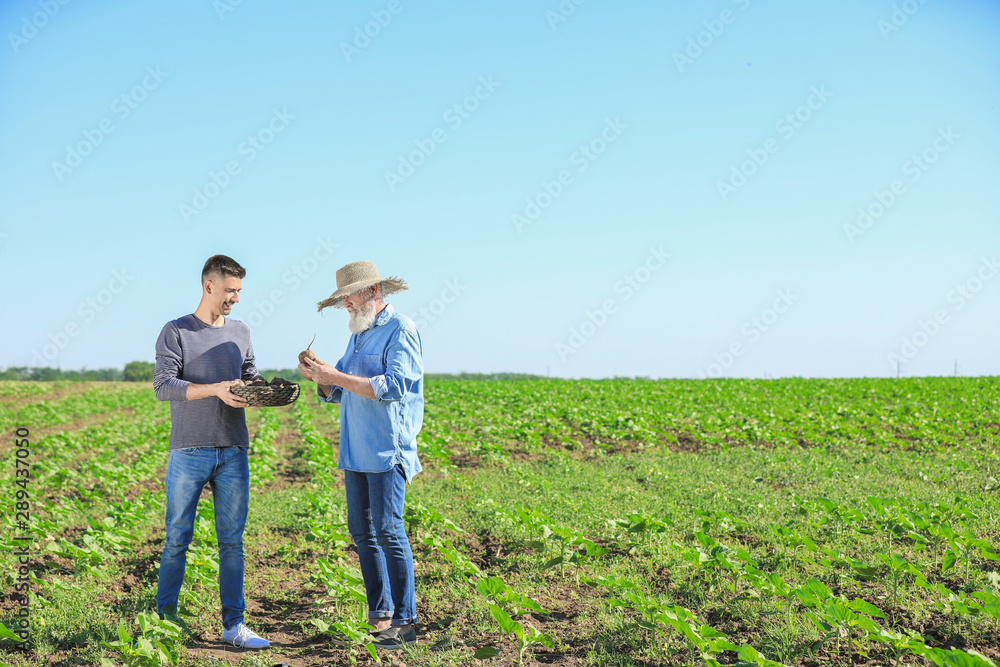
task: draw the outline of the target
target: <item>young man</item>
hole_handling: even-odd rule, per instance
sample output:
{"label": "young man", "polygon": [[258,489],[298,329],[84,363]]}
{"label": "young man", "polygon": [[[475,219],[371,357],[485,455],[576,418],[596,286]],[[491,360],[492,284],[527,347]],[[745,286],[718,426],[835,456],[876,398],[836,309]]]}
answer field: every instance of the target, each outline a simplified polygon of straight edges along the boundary
{"label": "young man", "polygon": [[318,359],[305,361],[298,367],[304,377],[316,383],[321,401],[340,404],[340,444],[338,469],[344,470],[348,510],[348,527],[358,551],[369,608],[369,620],[378,633],[373,641],[376,646],[393,650],[415,641],[416,609],[413,558],[403,521],[406,484],[422,469],[417,456],[416,436],[422,426],[423,406],[421,341],[412,320],[396,312],[382,297],[408,288],[405,281],[396,277],[381,279],[373,262],[354,262],[336,271],[337,289],[330,297],[318,304],[319,310],[332,306],[347,309],[350,314],[349,328],[352,333],[345,354],[334,367]]}
{"label": "young man", "polygon": [[197,505],[203,486],[210,485],[214,502],[216,534],[219,547],[219,582],[224,641],[243,648],[268,648],[270,644],[244,625],[244,567],[243,536],[249,501],[248,433],[244,411],[247,401],[230,392],[230,387],[258,378],[248,326],[227,316],[238,301],[245,269],[226,255],[216,255],[208,259],[201,274],[202,298],[194,313],[166,323],[157,339],[154,387],[157,399],[171,401],[171,431],[166,479],[166,535],[159,574],[157,601],[159,616],[176,616],[179,593],[183,582],[187,550],[192,538]]}

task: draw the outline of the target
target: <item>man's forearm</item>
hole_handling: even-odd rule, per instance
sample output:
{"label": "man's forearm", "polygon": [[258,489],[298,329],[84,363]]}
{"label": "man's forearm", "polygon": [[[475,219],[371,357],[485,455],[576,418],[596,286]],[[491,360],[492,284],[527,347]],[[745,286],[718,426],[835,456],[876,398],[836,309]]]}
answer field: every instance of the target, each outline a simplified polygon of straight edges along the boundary
{"label": "man's forearm", "polygon": [[242,381],[236,380],[232,381],[225,381],[213,384],[201,384],[189,383],[185,395],[187,400],[195,400],[214,396],[218,398],[226,404],[234,408],[242,408],[247,407],[248,403],[246,399],[236,395],[230,391],[231,387],[235,385],[243,385]]}
{"label": "man's forearm", "polygon": [[186,390],[186,397],[188,401],[205,398],[213,396],[218,396],[219,388],[220,384],[203,384],[189,383]]}
{"label": "man's forearm", "polygon": [[362,397],[374,400],[376,397],[374,391],[368,378],[350,375],[335,370],[332,382],[333,384]]}

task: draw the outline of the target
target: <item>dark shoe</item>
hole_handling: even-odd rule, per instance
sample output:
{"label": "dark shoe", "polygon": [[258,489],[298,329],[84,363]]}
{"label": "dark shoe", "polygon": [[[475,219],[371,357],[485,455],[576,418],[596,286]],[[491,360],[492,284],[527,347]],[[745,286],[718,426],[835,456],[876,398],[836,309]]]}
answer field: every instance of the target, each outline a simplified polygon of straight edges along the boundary
{"label": "dark shoe", "polygon": [[392,650],[399,649],[406,645],[415,643],[417,638],[415,630],[412,625],[407,630],[401,633],[398,627],[392,627],[380,633],[374,637],[373,641],[374,647]]}

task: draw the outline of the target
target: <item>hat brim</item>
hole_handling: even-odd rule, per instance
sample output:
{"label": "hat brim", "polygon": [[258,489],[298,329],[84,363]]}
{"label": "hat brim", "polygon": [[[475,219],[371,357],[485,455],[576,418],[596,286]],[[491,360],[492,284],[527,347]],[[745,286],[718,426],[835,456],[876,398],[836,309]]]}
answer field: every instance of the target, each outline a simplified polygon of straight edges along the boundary
{"label": "hat brim", "polygon": [[410,289],[404,279],[394,276],[378,280],[360,281],[346,286],[337,290],[331,296],[317,303],[317,310],[321,311],[327,307],[344,308],[343,301],[345,297],[377,284],[380,285],[382,295],[386,296]]}

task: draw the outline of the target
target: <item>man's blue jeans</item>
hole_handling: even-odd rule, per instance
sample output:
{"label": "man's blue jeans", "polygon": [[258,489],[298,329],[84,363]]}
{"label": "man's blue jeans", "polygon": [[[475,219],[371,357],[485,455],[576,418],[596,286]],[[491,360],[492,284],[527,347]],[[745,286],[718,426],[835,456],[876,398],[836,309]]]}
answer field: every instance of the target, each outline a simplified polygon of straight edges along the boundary
{"label": "man's blue jeans", "polygon": [[248,447],[230,446],[186,448],[170,451],[166,480],[166,535],[159,573],[157,603],[159,613],[176,608],[184,576],[186,554],[192,538],[198,500],[205,484],[209,484],[213,495],[216,534],[219,547],[219,586],[224,628],[228,629],[243,621],[245,603],[243,594],[244,568],[243,534],[248,512],[249,492]]}
{"label": "man's blue jeans", "polygon": [[385,473],[364,473],[345,471],[345,482],[348,512],[348,528],[357,547],[369,608],[369,618],[390,618],[393,627],[415,623],[416,611],[413,558],[403,521],[406,482],[402,467],[398,465]]}

